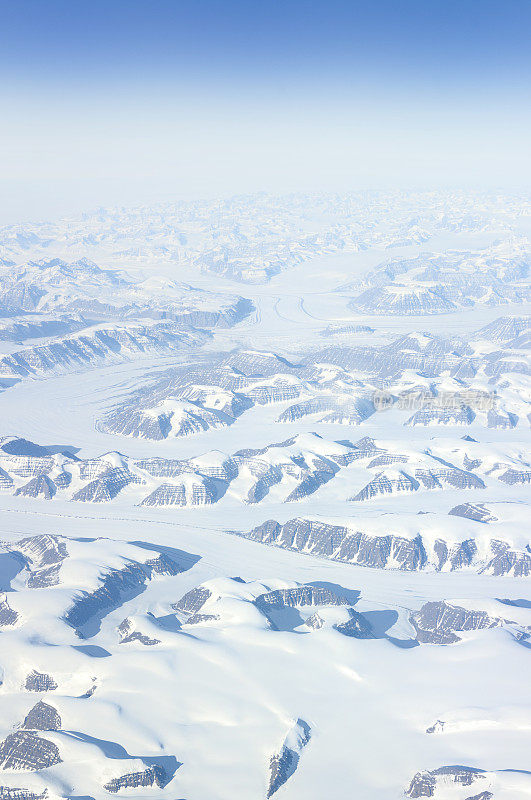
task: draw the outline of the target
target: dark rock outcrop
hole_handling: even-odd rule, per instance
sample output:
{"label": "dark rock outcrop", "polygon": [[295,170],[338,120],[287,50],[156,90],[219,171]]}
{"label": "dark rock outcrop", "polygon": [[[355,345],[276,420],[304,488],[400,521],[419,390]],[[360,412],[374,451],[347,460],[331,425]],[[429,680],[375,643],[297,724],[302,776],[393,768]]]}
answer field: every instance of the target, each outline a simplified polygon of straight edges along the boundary
{"label": "dark rock outcrop", "polygon": [[308,743],[311,737],[311,731],[309,726],[303,719],[298,719],[296,723],[288,734],[279,752],[272,756],[270,762],[270,778],[267,796],[269,799],[283,785],[292,777],[296,770],[300,759],[300,754],[302,750]]}
{"label": "dark rock outcrop", "polygon": [[160,643],[160,640],[148,636],[135,629],[132,621],[126,617],[118,627],[118,631],[121,637],[120,644],[125,644],[133,642],[138,642],[143,645],[148,646],[153,646]]}
{"label": "dark rock outcrop", "polygon": [[456,633],[467,631],[486,629],[505,625],[508,621],[498,617],[492,617],[482,610],[469,610],[444,601],[431,601],[427,603],[418,611],[411,614],[410,619],[417,633],[417,640],[422,643],[437,644],[443,645],[458,642],[460,638]]}
{"label": "dark rock outcrop", "polygon": [[52,691],[58,688],[58,684],[56,682],[49,674],[43,673],[34,670],[26,676],[24,687],[27,691],[39,692]]}
{"label": "dark rock outcrop", "polygon": [[[481,770],[469,767],[455,766],[446,766],[430,771],[423,771],[416,774],[413,778],[409,787],[405,793],[408,798],[415,798],[434,797],[438,782],[451,783],[461,786],[471,786],[477,782],[482,782],[488,779],[485,772]],[[492,797],[492,793],[488,792],[475,795],[483,800],[482,794],[487,797]],[[469,800],[474,800],[473,796],[466,799]]]}
{"label": "dark rock outcrop", "polygon": [[57,491],[57,485],[46,475],[40,475],[33,478],[26,484],[15,491],[15,496],[23,496],[35,498],[39,498],[51,500],[55,495]]}
{"label": "dark rock outcrop", "polygon": [[18,788],[14,788],[0,785],[0,800],[45,800],[48,796],[48,792],[46,789],[40,795],[28,789]]}
{"label": "dark rock outcrop", "polygon": [[343,526],[301,518],[295,518],[281,525],[276,520],[268,520],[256,528],[241,535],[252,540],[279,547],[329,558],[339,561],[377,568],[390,568],[410,571],[427,570],[452,570],[470,569],[496,575],[512,574],[517,577],[531,575],[531,552],[512,547],[508,542],[492,539],[489,546],[480,554],[474,540],[470,539],[452,543],[439,538],[432,543],[419,534],[412,539],[393,534],[378,536],[350,530]]}
{"label": "dark rock outcrop", "polygon": [[104,789],[115,794],[122,789],[144,787],[153,787],[164,788],[167,783],[167,776],[165,771],[160,765],[153,765],[142,771],[126,774],[117,778],[113,779],[104,785]]}
{"label": "dark rock outcrop", "polygon": [[483,523],[493,522],[497,520],[482,504],[465,503],[452,508],[448,513],[451,515],[463,517],[469,519]]}
{"label": "dark rock outcrop", "polygon": [[0,743],[0,767],[5,770],[19,770],[34,771],[44,769],[62,762],[56,745],[52,742],[39,736],[35,732],[25,731],[19,731],[7,736],[5,740]]}
{"label": "dark rock outcrop", "polygon": [[99,629],[99,621],[112,610],[128,600],[134,597],[144,590],[147,582],[156,574],[175,575],[182,571],[181,567],[175,562],[163,554],[144,563],[130,562],[121,569],[110,570],[100,578],[101,586],[93,591],[80,593],[66,613],[64,618],[66,622],[77,630],[78,634],[84,637],[94,635]]}
{"label": "dark rock outcrop", "polygon": [[18,613],[13,609],[11,607],[8,601],[6,594],[0,594],[0,627],[10,627],[16,624],[19,618]]}
{"label": "dark rock outcrop", "polygon": [[294,588],[277,590],[258,596],[254,602],[259,608],[272,607],[280,608],[285,607],[334,605],[347,605],[353,601],[347,593],[343,594],[326,588],[310,585],[304,585]]}
{"label": "dark rock outcrop", "polygon": [[22,539],[10,546],[10,550],[21,555],[29,574],[26,582],[27,588],[42,588],[59,584],[61,565],[68,556],[66,544],[60,537],[44,534]]}
{"label": "dark rock outcrop", "polygon": [[362,614],[358,613],[353,609],[349,607],[348,611],[350,618],[348,621],[333,626],[335,630],[344,635],[359,639],[366,639],[372,637],[372,627]]}
{"label": "dark rock outcrop", "polygon": [[52,706],[40,700],[28,713],[23,723],[22,727],[27,730],[42,731],[55,731],[61,729],[61,718],[56,709]]}
{"label": "dark rock outcrop", "polygon": [[172,604],[172,608],[177,611],[180,611],[188,614],[192,614],[198,612],[202,608],[204,604],[212,595],[211,591],[204,587],[196,587],[187,592],[177,603]]}

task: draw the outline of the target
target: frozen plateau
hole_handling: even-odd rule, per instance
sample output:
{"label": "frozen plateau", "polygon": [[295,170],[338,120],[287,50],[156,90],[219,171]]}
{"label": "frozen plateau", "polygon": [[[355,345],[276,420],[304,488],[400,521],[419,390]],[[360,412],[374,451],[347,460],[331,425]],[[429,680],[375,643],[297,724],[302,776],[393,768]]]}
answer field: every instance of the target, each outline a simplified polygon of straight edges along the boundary
{"label": "frozen plateau", "polygon": [[232,200],[165,203],[150,207],[102,209],[78,217],[0,228],[0,800],[266,800],[531,800],[531,381],[531,201],[518,195],[447,192],[235,196]]}

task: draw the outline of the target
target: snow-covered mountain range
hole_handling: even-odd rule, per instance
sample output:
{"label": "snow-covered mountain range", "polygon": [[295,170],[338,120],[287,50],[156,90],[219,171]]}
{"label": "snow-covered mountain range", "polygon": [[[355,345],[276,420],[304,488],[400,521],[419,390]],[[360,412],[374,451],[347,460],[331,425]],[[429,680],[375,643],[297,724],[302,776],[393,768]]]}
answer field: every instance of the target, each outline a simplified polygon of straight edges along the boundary
{"label": "snow-covered mountain range", "polygon": [[529,662],[531,643],[531,539],[529,525],[531,391],[530,200],[524,197],[458,192],[364,192],[339,195],[257,196],[100,210],[74,218],[0,228],[0,800],[104,800],[115,796],[142,800],[287,800],[432,798],[436,800],[524,800],[531,797]]}

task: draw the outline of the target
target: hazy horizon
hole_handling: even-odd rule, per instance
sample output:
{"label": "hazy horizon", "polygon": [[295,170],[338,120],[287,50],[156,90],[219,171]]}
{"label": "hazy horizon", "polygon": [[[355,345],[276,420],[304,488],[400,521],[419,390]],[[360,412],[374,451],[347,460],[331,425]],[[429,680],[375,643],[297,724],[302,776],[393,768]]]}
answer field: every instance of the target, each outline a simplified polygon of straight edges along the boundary
{"label": "hazy horizon", "polygon": [[91,3],[90,8],[56,1],[44,4],[28,1],[4,4],[0,54],[2,112],[0,224],[51,217],[103,205],[146,203],[165,198],[222,196],[255,191],[339,191],[388,186],[504,188],[522,190],[529,184],[530,60],[526,38],[531,14],[529,3],[507,2],[425,4],[411,0],[398,7],[389,2],[308,4],[300,1],[264,8],[243,3],[211,0],[190,5],[159,0],[148,5],[141,2]]}

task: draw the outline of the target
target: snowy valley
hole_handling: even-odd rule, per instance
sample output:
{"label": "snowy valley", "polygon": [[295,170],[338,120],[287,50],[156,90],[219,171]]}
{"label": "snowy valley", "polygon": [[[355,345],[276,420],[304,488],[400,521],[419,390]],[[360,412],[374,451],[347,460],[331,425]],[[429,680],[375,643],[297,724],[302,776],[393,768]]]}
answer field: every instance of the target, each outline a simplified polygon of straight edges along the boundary
{"label": "snowy valley", "polygon": [[435,800],[524,800],[531,797],[531,695],[529,687],[531,616],[530,452],[531,204],[525,197],[455,192],[363,192],[339,195],[265,195],[98,210],[82,216],[0,228],[0,800],[104,800],[115,796],[142,800],[321,800],[427,798]]}

